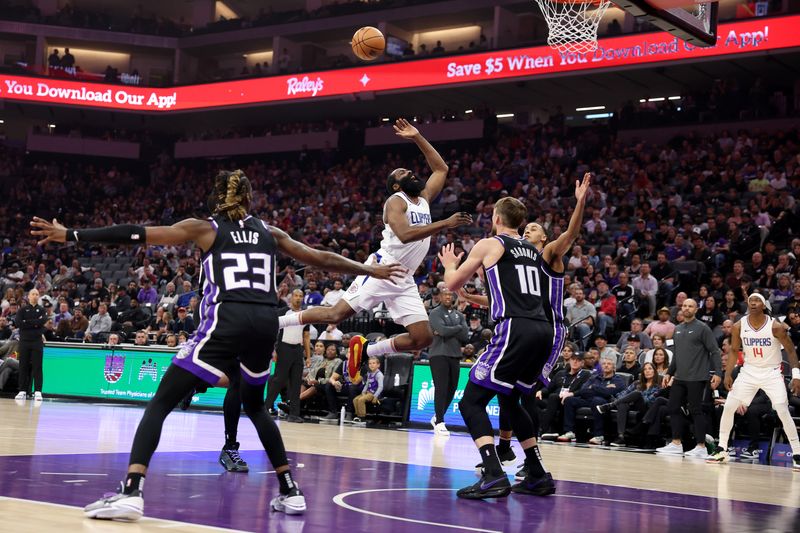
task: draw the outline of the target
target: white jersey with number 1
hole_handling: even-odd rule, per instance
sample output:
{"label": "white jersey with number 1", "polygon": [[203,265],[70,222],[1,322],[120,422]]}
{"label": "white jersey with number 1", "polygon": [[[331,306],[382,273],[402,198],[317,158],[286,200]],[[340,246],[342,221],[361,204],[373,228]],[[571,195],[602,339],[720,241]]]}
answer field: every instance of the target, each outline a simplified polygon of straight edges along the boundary
{"label": "white jersey with number 1", "polygon": [[780,341],[774,335],[772,330],[774,319],[766,315],[766,320],[762,327],[757,329],[751,326],[748,315],[741,320],[741,327],[740,332],[745,366],[765,368],[771,368],[780,367],[782,362],[781,347]]}

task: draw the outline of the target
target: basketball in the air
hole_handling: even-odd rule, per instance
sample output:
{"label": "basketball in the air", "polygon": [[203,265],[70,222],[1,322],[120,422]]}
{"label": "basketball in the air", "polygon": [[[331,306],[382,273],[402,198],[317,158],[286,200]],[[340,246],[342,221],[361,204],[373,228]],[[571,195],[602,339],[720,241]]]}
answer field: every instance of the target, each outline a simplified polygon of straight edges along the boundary
{"label": "basketball in the air", "polygon": [[352,39],[351,44],[354,54],[360,59],[366,61],[371,61],[379,57],[385,51],[386,42],[383,34],[376,27],[367,26],[361,28],[356,31]]}

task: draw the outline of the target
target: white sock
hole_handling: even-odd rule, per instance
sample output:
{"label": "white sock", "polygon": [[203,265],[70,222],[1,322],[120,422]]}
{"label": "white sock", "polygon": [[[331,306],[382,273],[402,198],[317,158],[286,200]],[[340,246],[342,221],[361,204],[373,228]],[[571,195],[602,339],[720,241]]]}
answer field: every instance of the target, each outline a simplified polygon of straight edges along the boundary
{"label": "white sock", "polygon": [[729,398],[728,400],[731,404],[726,403],[722,414],[720,423],[719,442],[718,446],[727,452],[730,432],[733,426],[735,413],[738,406],[738,402],[735,402]]}
{"label": "white sock", "polygon": [[288,313],[284,315],[279,317],[279,329],[286,328],[284,327],[303,325],[303,323],[301,319],[302,311],[295,313]]}
{"label": "white sock", "polygon": [[386,339],[373,343],[368,344],[366,356],[375,356],[390,353],[395,353],[396,351],[393,339]]}
{"label": "white sock", "polygon": [[798,436],[797,428],[792,418],[788,408],[788,404],[784,404],[775,409],[782,423],[783,428],[794,455],[800,454],[800,439]]}

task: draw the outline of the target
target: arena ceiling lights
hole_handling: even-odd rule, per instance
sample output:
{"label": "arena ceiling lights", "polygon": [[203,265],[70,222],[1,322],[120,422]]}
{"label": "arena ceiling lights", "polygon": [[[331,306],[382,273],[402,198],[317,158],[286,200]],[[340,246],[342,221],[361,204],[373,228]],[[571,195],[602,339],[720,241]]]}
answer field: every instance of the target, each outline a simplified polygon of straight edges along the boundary
{"label": "arena ceiling lights", "polygon": [[559,53],[547,46],[495,51],[401,62],[359,66],[346,69],[247,79],[170,88],[149,88],[0,74],[0,98],[40,103],[157,113],[255,105],[336,97],[373,98],[375,93],[473,84],[496,80],[535,77],[703,58],[727,56],[800,47],[800,15],[784,17],[749,19],[719,26],[719,42],[715,47],[697,48],[665,32],[637,34],[602,39],[593,53]]}

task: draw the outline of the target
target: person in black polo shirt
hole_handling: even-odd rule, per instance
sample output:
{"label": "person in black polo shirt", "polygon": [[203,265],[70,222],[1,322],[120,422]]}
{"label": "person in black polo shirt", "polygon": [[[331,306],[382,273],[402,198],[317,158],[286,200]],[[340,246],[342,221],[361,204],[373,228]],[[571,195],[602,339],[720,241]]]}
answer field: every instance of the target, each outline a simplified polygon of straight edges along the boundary
{"label": "person in black polo shirt", "polygon": [[19,392],[15,398],[17,400],[25,400],[31,388],[31,376],[33,380],[35,402],[43,399],[42,395],[43,331],[44,324],[47,320],[47,313],[39,303],[39,292],[35,289],[31,289],[28,294],[29,305],[24,306],[17,314],[16,323],[20,331],[20,338],[18,350],[20,367]]}
{"label": "person in black polo shirt", "polygon": [[[693,299],[686,299],[682,307],[684,322],[676,327],[674,338],[674,355],[663,381],[664,386],[671,386],[668,409],[671,416],[672,434],[672,441],[664,447],[658,449],[657,453],[703,458],[707,456],[705,447],[706,425],[706,418],[702,408],[702,404],[709,382],[709,373],[713,373],[711,380],[711,388],[716,389],[721,382],[722,369],[721,365],[720,350],[709,327],[702,322],[696,319],[697,305]],[[697,447],[684,454],[681,442],[682,422],[680,411],[686,401],[694,423],[694,431]]]}

